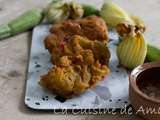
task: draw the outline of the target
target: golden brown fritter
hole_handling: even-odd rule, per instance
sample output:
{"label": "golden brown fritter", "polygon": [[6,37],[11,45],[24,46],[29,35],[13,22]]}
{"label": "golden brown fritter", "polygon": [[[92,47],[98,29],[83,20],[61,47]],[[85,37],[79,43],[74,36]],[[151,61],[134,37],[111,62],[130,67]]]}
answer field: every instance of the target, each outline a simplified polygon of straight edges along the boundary
{"label": "golden brown fritter", "polygon": [[[70,98],[75,95],[81,94],[87,89],[94,85],[105,76],[110,72],[107,66],[109,62],[110,54],[108,49],[106,45],[108,39],[107,37],[106,26],[101,18],[100,18],[94,16],[90,17],[73,21],[73,20],[66,21],[55,25],[51,28],[51,33],[45,40],[45,46],[49,51],[51,55],[51,61],[55,66],[45,75],[41,77],[40,84],[48,89],[53,92],[64,98]],[[93,29],[90,29],[92,25]],[[94,35],[90,34],[94,33]],[[93,32],[98,31],[95,33]]]}
{"label": "golden brown fritter", "polygon": [[[110,55],[108,49],[105,44],[99,41],[90,41],[89,39],[76,35],[72,37],[72,38],[69,42],[65,44],[65,49],[57,54],[53,48],[53,53],[51,54],[52,58],[52,61],[56,66],[51,69],[48,73],[47,75],[42,76],[41,82],[40,80],[41,85],[46,87],[50,90],[64,98],[69,98],[75,95],[79,94],[83,92],[88,88],[94,85],[106,75],[110,72],[107,66]],[[54,60],[57,59],[56,61]]]}
{"label": "golden brown fritter", "polygon": [[[51,50],[50,51],[51,55],[52,63],[57,65],[58,64],[59,58],[65,55],[73,56],[75,54],[83,49],[89,49],[96,55],[94,56],[96,60],[100,60],[100,62],[104,64],[108,64],[110,55],[106,45],[105,43],[95,40],[96,41],[92,41],[86,38],[82,37],[78,35],[74,35],[76,36],[72,36],[72,37],[69,41],[62,45],[58,45],[55,41],[54,44],[55,45],[53,45]],[[55,40],[54,38],[53,42]]]}
{"label": "golden brown fritter", "polygon": [[88,88],[94,85],[100,80],[107,74],[109,73],[109,68],[108,70],[107,66],[103,66],[99,68],[96,66],[96,62],[94,65],[88,66],[87,65],[79,66],[78,65],[72,66],[60,67],[56,66],[49,71],[47,75],[42,76],[42,78],[40,82],[41,85],[47,88],[54,93],[55,93],[64,98],[70,98],[75,95],[80,95],[78,94],[82,93]]}
{"label": "golden brown fritter", "polygon": [[67,43],[72,37],[72,36],[76,35],[80,35],[81,36],[86,37],[91,40],[95,40],[102,41],[107,43],[108,41],[108,32],[107,27],[103,19],[99,17],[95,16],[90,16],[83,19],[71,20],[67,20],[60,23],[56,24],[53,25],[50,31],[53,34],[51,34],[45,39],[44,44],[45,42],[45,47],[50,51],[52,51],[52,47],[54,47],[56,43],[60,48],[62,46],[63,48],[63,43],[64,45],[66,41]]}

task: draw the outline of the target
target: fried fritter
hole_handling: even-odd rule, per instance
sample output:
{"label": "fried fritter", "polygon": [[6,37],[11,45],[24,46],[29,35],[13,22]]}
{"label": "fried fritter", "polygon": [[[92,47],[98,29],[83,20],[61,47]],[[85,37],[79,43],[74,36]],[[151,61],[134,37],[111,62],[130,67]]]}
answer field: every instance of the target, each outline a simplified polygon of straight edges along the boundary
{"label": "fried fritter", "polygon": [[95,16],[90,16],[83,19],[71,20],[62,21],[64,22],[53,25],[50,31],[53,34],[51,34],[46,38],[44,42],[45,44],[46,49],[49,49],[47,50],[52,51],[52,47],[54,47],[57,42],[59,47],[62,46],[72,38],[72,36],[77,35],[79,35],[87,38],[91,40],[96,40],[108,43],[108,32],[107,27],[103,19],[99,17]]}
{"label": "fried fritter", "polygon": [[[40,80],[41,85],[46,87],[50,90],[64,98],[69,98],[73,96],[73,95],[77,95],[83,92],[88,88],[94,85],[106,75],[110,72],[107,66],[110,55],[108,49],[105,44],[99,41],[90,41],[89,39],[76,35],[72,37],[72,38],[69,42],[65,44],[65,49],[57,54],[53,48],[53,54],[51,54],[52,58],[52,62],[54,62],[56,66],[51,69],[48,73],[47,75],[42,76],[41,81]],[[56,61],[54,60],[57,59]]]}

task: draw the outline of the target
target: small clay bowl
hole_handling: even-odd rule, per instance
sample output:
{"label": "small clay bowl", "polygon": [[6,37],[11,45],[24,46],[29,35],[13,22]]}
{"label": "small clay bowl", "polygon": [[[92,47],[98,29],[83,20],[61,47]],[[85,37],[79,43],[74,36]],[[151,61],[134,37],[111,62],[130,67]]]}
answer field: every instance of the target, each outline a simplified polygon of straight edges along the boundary
{"label": "small clay bowl", "polygon": [[140,115],[142,117],[147,119],[148,120],[160,120],[160,62],[153,62],[149,63],[146,63],[142,65],[139,66],[132,71],[129,77],[129,97],[132,105],[135,110],[136,114]]}

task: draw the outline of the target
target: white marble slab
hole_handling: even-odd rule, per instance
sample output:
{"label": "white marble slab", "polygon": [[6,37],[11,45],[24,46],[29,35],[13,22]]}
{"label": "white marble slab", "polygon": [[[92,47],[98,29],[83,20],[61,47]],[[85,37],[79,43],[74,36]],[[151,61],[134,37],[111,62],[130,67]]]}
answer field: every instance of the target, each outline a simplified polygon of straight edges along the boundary
{"label": "white marble slab", "polygon": [[71,99],[64,101],[66,102],[61,102],[55,98],[57,96],[52,93],[41,87],[38,83],[40,79],[40,76],[46,74],[48,70],[53,66],[50,62],[50,56],[48,52],[44,47],[43,41],[45,37],[49,34],[48,29],[49,31],[49,26],[47,25],[40,25],[35,28],[33,32],[32,42],[30,54],[28,73],[26,88],[25,100],[25,104],[29,107],[35,109],[43,109],[47,110],[52,109],[79,109],[110,108],[120,108],[124,106],[129,104],[128,97],[128,74],[126,70],[124,68],[118,67],[118,60],[116,54],[116,46],[118,41],[118,37],[117,36],[114,32],[110,32],[110,39],[112,39],[110,43],[109,44],[109,48],[111,52],[111,57],[109,67],[111,71],[108,77],[103,80],[104,81],[99,82],[95,88],[89,89],[84,93]]}

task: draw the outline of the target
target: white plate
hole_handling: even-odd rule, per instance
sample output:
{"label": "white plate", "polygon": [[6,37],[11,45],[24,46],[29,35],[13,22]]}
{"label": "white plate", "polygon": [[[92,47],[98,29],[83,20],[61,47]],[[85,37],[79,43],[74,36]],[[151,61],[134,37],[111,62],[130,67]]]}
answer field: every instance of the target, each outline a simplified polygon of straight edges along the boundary
{"label": "white plate", "polygon": [[117,35],[113,32],[109,32],[110,39],[114,39],[109,44],[109,48],[111,52],[111,57],[109,67],[111,71],[110,75],[104,80],[99,82],[95,88],[91,89],[89,89],[84,93],[71,99],[67,100],[64,102],[60,102],[59,100],[55,99],[56,95],[41,87],[38,83],[40,79],[40,76],[46,74],[48,71],[52,66],[50,62],[50,56],[48,52],[44,47],[43,41],[45,37],[49,34],[49,25],[41,25],[36,27],[33,31],[33,35],[31,49],[29,62],[28,73],[27,81],[26,85],[25,104],[29,107],[35,109],[49,110],[58,109],[84,109],[105,108],[120,108],[124,106],[129,104],[128,97],[128,85],[129,87],[128,79],[128,75],[127,71],[123,68],[118,67],[118,60],[116,54],[116,46],[118,41],[117,39]]}

